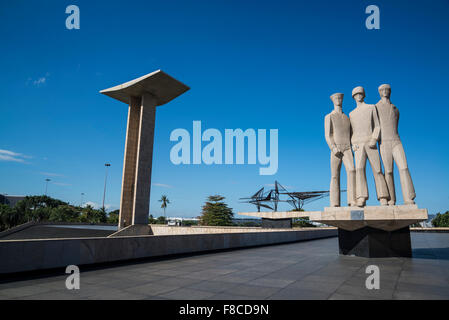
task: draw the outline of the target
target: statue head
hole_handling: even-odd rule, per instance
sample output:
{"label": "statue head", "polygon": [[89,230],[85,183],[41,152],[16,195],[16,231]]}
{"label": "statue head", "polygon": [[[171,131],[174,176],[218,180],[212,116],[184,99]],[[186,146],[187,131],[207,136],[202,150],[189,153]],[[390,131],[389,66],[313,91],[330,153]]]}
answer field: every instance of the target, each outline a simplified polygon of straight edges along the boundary
{"label": "statue head", "polygon": [[381,84],[383,85],[379,86],[378,90],[381,98],[390,98],[391,92],[391,86],[388,84]]}
{"label": "statue head", "polygon": [[358,102],[363,102],[363,101],[365,97],[365,91],[363,87],[359,86],[357,87],[355,87],[352,91],[352,95],[353,99],[357,101]]}
{"label": "statue head", "polygon": [[342,105],[344,94],[342,93],[335,93],[331,95],[330,98],[335,106],[337,106],[341,107]]}

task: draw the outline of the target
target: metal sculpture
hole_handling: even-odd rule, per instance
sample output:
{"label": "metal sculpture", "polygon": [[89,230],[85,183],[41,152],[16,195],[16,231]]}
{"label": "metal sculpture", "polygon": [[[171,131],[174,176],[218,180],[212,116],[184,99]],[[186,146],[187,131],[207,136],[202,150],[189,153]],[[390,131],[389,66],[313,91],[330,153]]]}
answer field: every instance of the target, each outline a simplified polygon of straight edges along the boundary
{"label": "metal sculpture", "polygon": [[[295,192],[290,192],[278,182],[275,180],[274,188],[266,191],[264,187],[258,190],[255,194],[250,197],[240,198],[243,203],[249,203],[255,205],[260,213],[260,208],[266,208],[272,210],[276,212],[278,208],[278,202],[284,202],[290,204],[294,210],[299,211],[303,209],[304,204],[329,196],[329,191],[317,191]],[[286,196],[286,199],[281,199],[282,196]]]}

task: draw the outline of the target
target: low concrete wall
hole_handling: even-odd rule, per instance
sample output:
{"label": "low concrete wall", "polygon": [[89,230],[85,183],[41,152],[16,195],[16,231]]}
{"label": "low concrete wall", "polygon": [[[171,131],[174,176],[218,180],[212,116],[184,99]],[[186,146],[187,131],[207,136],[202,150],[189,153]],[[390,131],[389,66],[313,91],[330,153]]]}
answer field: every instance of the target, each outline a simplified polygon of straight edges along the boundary
{"label": "low concrete wall", "polygon": [[148,225],[130,225],[114,233],[109,235],[108,237],[117,237],[130,236],[134,236],[153,235],[151,227]]}
{"label": "low concrete wall", "polygon": [[188,227],[176,226],[170,226],[158,224],[152,224],[150,225],[154,235],[169,235],[192,234],[221,233],[231,233],[254,232],[288,232],[296,230],[317,230],[314,227],[310,228],[299,228],[295,229],[289,228],[278,228],[266,229],[259,227],[253,227],[213,226],[192,226]]}
{"label": "low concrete wall", "polygon": [[415,232],[436,232],[449,233],[449,227],[410,227],[410,231]]}
{"label": "low concrete wall", "polygon": [[311,228],[306,230],[302,229],[295,229],[287,231],[278,231],[274,230],[266,231],[243,232],[211,233],[192,234],[172,235],[158,235],[103,238],[57,239],[35,240],[8,240],[0,241],[0,274],[63,267],[73,264],[78,266],[83,265],[159,256],[215,250],[274,244],[316,239],[337,236],[337,228]]}

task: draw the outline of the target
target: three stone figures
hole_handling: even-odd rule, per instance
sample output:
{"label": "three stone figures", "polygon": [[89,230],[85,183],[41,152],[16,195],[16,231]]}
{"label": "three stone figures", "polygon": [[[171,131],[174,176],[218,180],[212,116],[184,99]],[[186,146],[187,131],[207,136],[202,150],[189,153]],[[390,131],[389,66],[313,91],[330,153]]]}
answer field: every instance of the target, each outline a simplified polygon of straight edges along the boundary
{"label": "three stone figures", "polygon": [[[353,89],[352,96],[356,103],[356,108],[347,116],[342,112],[343,93],[335,93],[330,97],[334,105],[334,110],[325,117],[325,135],[326,141],[331,151],[330,157],[331,169],[330,198],[330,207],[340,207],[340,178],[341,164],[344,164],[347,175],[347,200],[348,206],[364,207],[369,196],[366,177],[366,161],[369,160],[374,175],[377,197],[381,205],[395,205],[396,201],[393,169],[394,161],[399,170],[402,191],[405,204],[414,204],[415,193],[413,183],[408,168],[405,153],[398,132],[399,111],[390,101],[391,88],[389,84],[384,84],[379,87],[379,92],[381,99],[376,105],[371,105],[364,102],[365,92],[363,87],[357,87]],[[385,176],[382,171],[381,158],[385,171]],[[377,144],[380,148],[380,158]]]}

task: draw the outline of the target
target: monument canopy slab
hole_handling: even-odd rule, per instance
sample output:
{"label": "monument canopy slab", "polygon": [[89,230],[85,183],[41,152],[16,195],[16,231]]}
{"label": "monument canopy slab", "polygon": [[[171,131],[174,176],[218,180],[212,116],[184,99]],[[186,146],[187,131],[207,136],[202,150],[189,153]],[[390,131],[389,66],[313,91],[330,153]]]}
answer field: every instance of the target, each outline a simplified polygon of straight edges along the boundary
{"label": "monument canopy slab", "polygon": [[130,104],[129,97],[140,97],[145,93],[151,93],[156,99],[156,105],[158,106],[163,105],[174,99],[190,89],[189,87],[167,74],[161,70],[158,70],[138,78],[116,86],[99,91],[101,93],[125,103]]}
{"label": "monument canopy slab", "polygon": [[367,226],[387,231],[394,231],[412,224],[423,221],[428,219],[427,209],[420,209],[415,205],[396,205],[394,206],[377,206],[355,207],[327,207],[322,211],[305,211],[283,212],[239,212],[239,215],[252,216],[269,219],[302,218],[307,218],[311,221],[317,222],[337,227],[346,230],[356,230]]}

